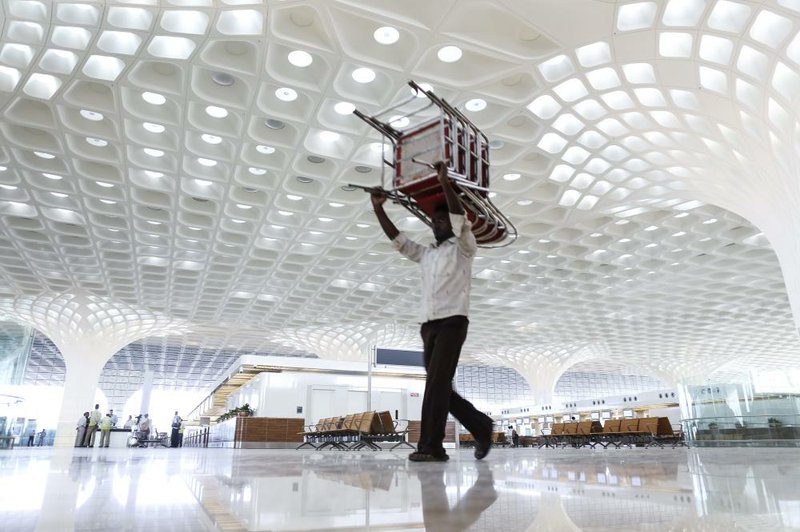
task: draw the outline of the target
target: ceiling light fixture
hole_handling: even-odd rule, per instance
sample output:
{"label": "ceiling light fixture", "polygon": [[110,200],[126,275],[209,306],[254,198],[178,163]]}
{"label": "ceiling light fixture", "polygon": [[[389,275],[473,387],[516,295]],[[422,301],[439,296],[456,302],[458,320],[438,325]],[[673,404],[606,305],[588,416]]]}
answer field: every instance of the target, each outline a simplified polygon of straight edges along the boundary
{"label": "ceiling light fixture", "polygon": [[262,154],[268,155],[273,153],[276,151],[274,147],[269,146],[265,145],[257,145],[255,150]]}
{"label": "ceiling light fixture", "polygon": [[509,173],[503,175],[503,179],[507,181],[515,181],[521,178],[521,174],[517,173]]}
{"label": "ceiling light fixture", "polygon": [[463,53],[459,47],[451,45],[442,47],[438,50],[437,55],[442,62],[451,63],[458,61],[462,57]]}
{"label": "ceiling light fixture", "polygon": [[470,100],[465,103],[465,108],[470,111],[477,112],[484,110],[487,106],[487,102],[484,100],[479,98],[475,98]]}
{"label": "ceiling light fixture", "polygon": [[36,156],[41,158],[50,160],[55,158],[55,155],[45,152],[37,151],[33,151]]}
{"label": "ceiling light fixture", "polygon": [[94,111],[82,109],[80,111],[81,116],[88,120],[95,121],[101,121],[105,117],[101,113]]}
{"label": "ceiling light fixture", "polygon": [[222,142],[222,138],[216,135],[208,134],[203,134],[202,133],[201,138],[206,143],[215,145],[220,143]]}
{"label": "ceiling light fixture", "polygon": [[217,161],[210,159],[199,157],[198,156],[197,161],[200,165],[202,165],[208,167],[213,167],[217,165]]}
{"label": "ceiling light fixture", "polygon": [[398,30],[393,27],[389,26],[384,26],[375,30],[373,36],[376,41],[381,44],[388,45],[393,44],[398,41],[400,35]]}
{"label": "ceiling light fixture", "polygon": [[372,82],[375,79],[376,75],[372,69],[364,67],[362,67],[354,70],[351,75],[354,80],[359,83],[363,83],[363,84]]}
{"label": "ceiling light fixture", "polygon": [[150,148],[144,148],[144,152],[148,155],[152,157],[161,157],[164,155],[164,151],[156,149]]}
{"label": "ceiling light fixture", "polygon": [[299,50],[295,50],[288,54],[288,59],[291,64],[300,68],[304,68],[312,64],[314,58],[307,52]]}
{"label": "ceiling light fixture", "polygon": [[228,111],[224,108],[218,106],[208,105],[205,110],[208,115],[215,118],[224,118],[228,116]]}
{"label": "ceiling light fixture", "polygon": [[142,92],[142,98],[148,103],[155,105],[162,105],[166,102],[166,98],[162,95],[157,93],[151,92]]}
{"label": "ceiling light fixture", "polygon": [[338,133],[330,131],[322,131],[320,134],[320,138],[324,141],[329,142],[333,142],[337,141],[340,137]]}
{"label": "ceiling light fixture", "polygon": [[91,137],[86,137],[86,142],[93,146],[98,147],[105,147],[109,144],[108,143],[107,141],[102,139]]}
{"label": "ceiling light fixture", "polygon": [[281,100],[286,102],[290,102],[296,100],[298,96],[297,92],[291,88],[283,87],[276,90],[275,93],[276,97]]}
{"label": "ceiling light fixture", "polygon": [[253,175],[259,176],[264,175],[267,173],[266,169],[255,167],[251,167],[247,170]]}
{"label": "ceiling light fixture", "polygon": [[152,133],[163,133],[165,130],[165,126],[156,123],[144,122],[143,124],[143,128],[148,131]]}
{"label": "ceiling light fixture", "polygon": [[42,175],[47,178],[53,180],[59,180],[63,179],[63,177],[58,175],[47,173],[43,173]]}
{"label": "ceiling light fixture", "polygon": [[235,78],[231,75],[227,73],[221,72],[214,72],[211,77],[214,82],[218,85],[223,86],[230,86],[234,84]]}
{"label": "ceiling light fixture", "polygon": [[338,114],[343,115],[347,115],[352,114],[355,109],[355,105],[349,102],[340,102],[334,105],[334,109]]}
{"label": "ceiling light fixture", "polygon": [[275,119],[266,119],[264,122],[265,126],[271,129],[275,130],[279,130],[284,128],[285,127],[285,123],[283,121]]}

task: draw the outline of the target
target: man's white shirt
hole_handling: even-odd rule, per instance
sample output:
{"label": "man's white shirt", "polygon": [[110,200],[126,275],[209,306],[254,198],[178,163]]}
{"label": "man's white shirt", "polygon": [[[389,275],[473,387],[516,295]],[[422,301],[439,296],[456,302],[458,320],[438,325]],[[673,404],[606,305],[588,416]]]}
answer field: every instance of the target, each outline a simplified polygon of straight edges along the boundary
{"label": "man's white shirt", "polygon": [[427,247],[412,241],[402,232],[392,242],[394,247],[410,260],[419,263],[422,271],[422,296],[420,317],[423,322],[460,315],[468,316],[472,262],[477,251],[477,242],[471,230],[471,224],[465,216],[450,213],[450,219],[454,236],[439,244],[433,244]]}

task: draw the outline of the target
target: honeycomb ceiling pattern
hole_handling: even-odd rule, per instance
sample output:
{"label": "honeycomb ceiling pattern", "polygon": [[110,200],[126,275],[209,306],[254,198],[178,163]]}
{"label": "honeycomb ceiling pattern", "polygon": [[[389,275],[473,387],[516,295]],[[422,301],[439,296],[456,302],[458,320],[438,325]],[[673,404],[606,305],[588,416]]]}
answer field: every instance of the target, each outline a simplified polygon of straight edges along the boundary
{"label": "honeycomb ceiling pattern", "polygon": [[[380,183],[381,139],[350,113],[354,106],[370,114],[408,95],[407,80],[429,83],[435,92],[461,108],[492,139],[492,200],[515,222],[521,237],[510,247],[482,251],[475,261],[468,362],[513,366],[547,394],[560,374],[573,364],[604,360],[670,381],[713,372],[798,365],[800,352],[790,301],[800,300],[796,169],[797,98],[800,93],[800,1],[663,0],[659,1],[370,0],[366,1],[151,0],[72,2],[9,0],[0,5],[0,297],[57,297],[77,291],[186,323],[190,334],[152,342],[153,353],[193,346],[211,352],[269,352],[350,360],[363,359],[371,346],[416,347],[417,267],[396,255],[376,224],[365,195],[344,185]],[[395,205],[389,215],[415,239],[430,239],[428,228]]]}

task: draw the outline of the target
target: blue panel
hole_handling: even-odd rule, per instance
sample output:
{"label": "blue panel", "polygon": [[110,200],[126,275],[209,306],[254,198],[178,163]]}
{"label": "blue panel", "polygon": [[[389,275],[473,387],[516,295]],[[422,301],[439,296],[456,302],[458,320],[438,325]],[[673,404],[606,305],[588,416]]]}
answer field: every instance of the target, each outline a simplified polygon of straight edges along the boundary
{"label": "blue panel", "polygon": [[386,349],[378,348],[376,351],[376,364],[412,366],[424,367],[423,352]]}

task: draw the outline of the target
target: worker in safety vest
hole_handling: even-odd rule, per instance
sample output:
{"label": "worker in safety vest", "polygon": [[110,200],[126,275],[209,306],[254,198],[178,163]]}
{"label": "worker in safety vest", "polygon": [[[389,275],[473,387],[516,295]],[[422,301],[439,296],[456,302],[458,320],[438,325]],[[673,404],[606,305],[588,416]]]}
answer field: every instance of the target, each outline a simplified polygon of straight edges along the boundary
{"label": "worker in safety vest", "polygon": [[106,416],[101,419],[99,426],[100,426],[101,436],[99,447],[104,448],[102,447],[109,448],[110,435],[111,429],[113,425],[111,414],[107,412]]}

